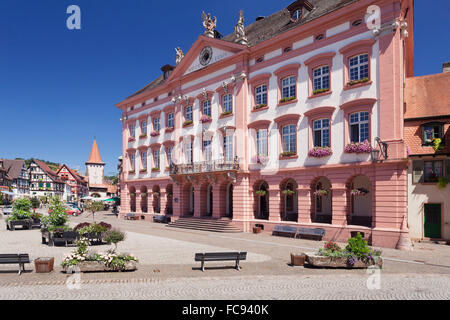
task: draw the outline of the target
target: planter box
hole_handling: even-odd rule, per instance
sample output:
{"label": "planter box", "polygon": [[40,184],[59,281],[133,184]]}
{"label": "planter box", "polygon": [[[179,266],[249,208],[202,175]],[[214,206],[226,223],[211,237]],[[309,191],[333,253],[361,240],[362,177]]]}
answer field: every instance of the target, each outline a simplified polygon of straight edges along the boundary
{"label": "planter box", "polygon": [[[73,268],[73,271],[78,272],[78,270],[83,273],[90,272],[117,272],[117,270],[114,270],[105,266],[106,265],[102,262],[92,261],[88,261],[86,262],[82,262]],[[137,263],[134,261],[130,261],[125,263],[125,269],[119,271],[136,271],[137,269]],[[63,272],[67,273],[67,272],[70,267],[63,267]]]}
{"label": "planter box", "polygon": [[[342,268],[361,269],[365,269],[369,267],[375,265],[372,263],[365,263],[359,260],[357,260],[353,266],[348,266],[346,258],[335,258],[329,257],[319,256],[315,254],[306,254],[306,261],[309,265],[317,267],[334,268]],[[383,264],[382,258],[380,257],[376,265],[381,268]]]}
{"label": "planter box", "polygon": [[21,226],[23,230],[27,229],[31,229],[32,224],[32,220],[11,220],[6,223],[7,225],[7,230],[9,230],[14,231],[17,226]]}
{"label": "planter box", "polygon": [[306,255],[304,254],[295,254],[291,253],[291,264],[294,266],[304,266],[306,259]]}
{"label": "planter box", "polygon": [[35,260],[35,272],[38,273],[49,273],[53,271],[54,265],[54,258],[39,258]]}

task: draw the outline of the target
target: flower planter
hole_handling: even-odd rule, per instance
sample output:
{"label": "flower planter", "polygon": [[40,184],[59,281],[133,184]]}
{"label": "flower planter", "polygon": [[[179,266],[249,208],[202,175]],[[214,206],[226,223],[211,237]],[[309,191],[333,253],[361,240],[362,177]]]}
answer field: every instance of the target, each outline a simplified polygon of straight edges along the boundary
{"label": "flower planter", "polygon": [[308,253],[310,254],[306,254],[306,262],[310,265],[315,267],[332,268],[338,268],[361,269],[365,269],[371,266],[375,265],[381,268],[383,264],[383,260],[380,256],[377,260],[377,263],[369,262],[364,262],[358,259],[353,265],[349,265],[346,257],[338,258],[334,257],[320,256],[313,253]]}
{"label": "flower planter", "polygon": [[306,259],[306,255],[304,254],[295,254],[291,253],[291,264],[294,266],[304,266]]}
{"label": "flower planter", "polygon": [[54,258],[39,258],[34,261],[35,263],[35,272],[38,273],[49,273],[53,271],[54,267]]}
{"label": "flower planter", "polygon": [[8,230],[15,231],[17,226],[23,227],[21,228],[25,230],[27,229],[31,229],[32,224],[32,220],[11,220],[7,222],[6,221],[7,229]]}
{"label": "flower planter", "polygon": [[137,269],[137,265],[136,261],[131,261],[125,262],[125,268],[122,270],[115,270],[106,266],[103,262],[93,261],[87,261],[79,263],[76,266],[72,267],[63,267],[63,272],[67,273],[70,269],[76,272],[80,272],[84,273],[91,272],[109,272],[130,271],[136,271]]}

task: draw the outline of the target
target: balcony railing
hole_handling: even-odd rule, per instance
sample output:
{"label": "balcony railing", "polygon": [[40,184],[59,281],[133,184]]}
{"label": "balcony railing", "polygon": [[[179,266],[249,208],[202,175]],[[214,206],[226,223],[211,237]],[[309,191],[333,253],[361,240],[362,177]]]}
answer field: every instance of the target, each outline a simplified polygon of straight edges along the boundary
{"label": "balcony railing", "polygon": [[189,164],[179,164],[181,165],[172,164],[170,167],[170,175],[179,175],[194,174],[215,172],[230,171],[236,171],[240,170],[240,161],[237,157],[233,160],[222,159],[211,161],[200,162]]}

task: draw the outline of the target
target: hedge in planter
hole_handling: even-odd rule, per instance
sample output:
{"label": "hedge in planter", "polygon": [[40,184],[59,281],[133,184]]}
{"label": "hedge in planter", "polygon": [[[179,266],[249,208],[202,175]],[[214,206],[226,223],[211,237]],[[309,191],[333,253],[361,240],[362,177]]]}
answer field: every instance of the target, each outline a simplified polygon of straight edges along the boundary
{"label": "hedge in planter", "polygon": [[32,219],[32,214],[31,212],[32,204],[30,200],[26,198],[21,199],[16,199],[13,205],[13,210],[11,214],[5,221],[9,230],[14,230],[16,226],[21,226],[24,228],[31,229]]}

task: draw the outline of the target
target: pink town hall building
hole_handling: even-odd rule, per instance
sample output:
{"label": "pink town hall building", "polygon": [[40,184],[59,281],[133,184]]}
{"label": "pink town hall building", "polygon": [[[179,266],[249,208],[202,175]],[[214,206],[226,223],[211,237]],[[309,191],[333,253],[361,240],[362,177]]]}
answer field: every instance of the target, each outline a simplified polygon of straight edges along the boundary
{"label": "pink town hall building", "polygon": [[121,218],[130,212],[149,221],[156,215],[166,215],[173,221],[180,219],[228,220],[245,232],[250,232],[255,225],[263,225],[266,233],[278,225],[325,229],[325,240],[347,241],[353,231],[361,231],[373,246],[396,248],[402,235],[407,234],[407,158],[403,127],[404,89],[405,78],[413,75],[413,15],[413,0],[298,0],[278,12],[244,26],[244,15],[240,13],[234,32],[224,37],[216,29],[217,20],[203,14],[205,33],[199,37],[185,55],[178,47],[175,66],[164,65],[161,76],[116,106],[122,110],[123,162]]}

